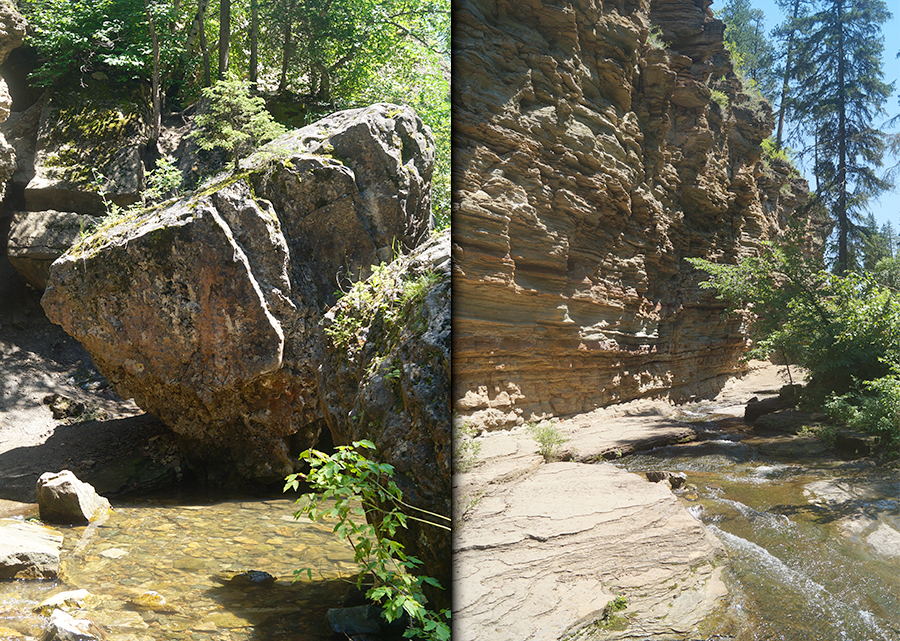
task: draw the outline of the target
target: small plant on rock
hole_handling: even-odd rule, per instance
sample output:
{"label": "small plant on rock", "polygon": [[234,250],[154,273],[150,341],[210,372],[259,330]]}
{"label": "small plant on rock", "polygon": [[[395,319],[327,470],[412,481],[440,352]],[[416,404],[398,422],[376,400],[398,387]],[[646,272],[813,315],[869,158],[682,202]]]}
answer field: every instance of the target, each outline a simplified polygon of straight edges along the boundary
{"label": "small plant on rock", "polygon": [[481,448],[481,443],[475,440],[477,434],[477,430],[471,423],[467,421],[456,419],[453,424],[455,429],[453,441],[453,457],[454,471],[463,473],[468,471],[477,464]]}
{"label": "small plant on rock", "polygon": [[545,421],[537,424],[533,423],[528,424],[528,431],[532,437],[539,445],[539,452],[547,463],[557,459],[561,445],[570,440],[561,434],[557,427],[549,422]]}
{"label": "small plant on rock", "polygon": [[[366,597],[382,605],[384,618],[389,622],[396,620],[406,613],[411,621],[403,636],[438,641],[450,640],[449,611],[434,612],[427,608],[423,588],[425,584],[442,588],[433,577],[413,575],[422,561],[405,553],[402,544],[392,539],[399,528],[405,528],[408,518],[449,530],[447,517],[422,510],[403,501],[401,492],[392,479],[393,466],[368,460],[357,449],[375,449],[372,441],[360,440],[349,446],[338,446],[332,456],[311,448],[300,455],[300,459],[309,463],[311,470],[306,474],[292,474],[286,478],[285,491],[298,488],[301,479],[307,481],[313,490],[297,501],[302,507],[293,517],[307,516],[312,520],[335,519],[334,532],[354,549],[354,558],[360,569],[356,584],[360,589],[368,576],[375,582],[366,592]],[[305,568],[306,575],[311,579],[311,569]],[[413,516],[409,511],[415,511],[422,516]],[[303,573],[302,569],[295,572],[298,576]]]}
{"label": "small plant on rock", "polygon": [[181,189],[183,178],[175,160],[167,155],[157,160],[155,168],[147,174],[147,186],[142,195],[146,202],[156,202],[177,195]]}

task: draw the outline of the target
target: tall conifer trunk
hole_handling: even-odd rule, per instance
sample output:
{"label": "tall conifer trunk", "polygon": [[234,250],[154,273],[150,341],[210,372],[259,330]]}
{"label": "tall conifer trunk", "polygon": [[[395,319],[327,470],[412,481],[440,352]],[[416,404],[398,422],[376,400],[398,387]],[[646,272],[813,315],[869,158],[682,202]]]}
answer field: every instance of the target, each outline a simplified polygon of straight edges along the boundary
{"label": "tall conifer trunk", "polygon": [[231,0],[220,0],[219,48],[218,62],[219,60],[218,80],[226,80],[229,66],[230,39]]}

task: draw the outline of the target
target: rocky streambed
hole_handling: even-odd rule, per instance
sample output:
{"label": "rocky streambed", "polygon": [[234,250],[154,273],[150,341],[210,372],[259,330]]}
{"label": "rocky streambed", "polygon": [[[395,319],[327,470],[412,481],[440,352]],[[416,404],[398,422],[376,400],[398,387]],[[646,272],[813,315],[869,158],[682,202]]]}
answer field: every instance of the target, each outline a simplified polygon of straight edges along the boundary
{"label": "rocky streambed", "polygon": [[[808,638],[898,639],[900,586],[896,575],[900,560],[900,490],[896,470],[855,455],[844,460],[813,434],[755,430],[742,419],[746,402],[760,392],[773,392],[786,382],[772,365],[730,382],[714,401],[674,407],[661,402],[634,402],[559,421],[555,426],[568,440],[561,449],[565,462],[545,463],[526,428],[486,433],[476,439],[481,448],[470,471],[455,478],[457,528],[455,532],[455,639],[609,639]],[[647,472],[675,473],[674,482],[649,482]]]}
{"label": "rocky streambed", "polygon": [[[91,620],[112,641],[188,638],[200,640],[288,639],[305,641],[332,638],[326,610],[346,604],[355,568],[352,549],[335,538],[330,525],[292,518],[295,507],[291,497],[272,498],[171,494],[116,503],[108,516],[87,526],[66,526],[56,528],[63,536],[61,575],[56,581],[0,581],[0,639],[40,639],[51,612],[36,611],[40,603],[54,594],[74,590],[86,590],[88,595],[67,607],[75,618]],[[293,582],[295,569],[310,567],[313,579]]]}

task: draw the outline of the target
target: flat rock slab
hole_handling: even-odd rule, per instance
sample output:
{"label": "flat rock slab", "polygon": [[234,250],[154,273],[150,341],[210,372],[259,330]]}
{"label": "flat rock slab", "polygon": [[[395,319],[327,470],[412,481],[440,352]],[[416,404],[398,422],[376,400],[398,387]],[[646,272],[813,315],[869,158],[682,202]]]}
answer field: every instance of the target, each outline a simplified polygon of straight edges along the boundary
{"label": "flat rock slab", "polygon": [[35,524],[11,519],[0,519],[0,579],[33,579],[38,578],[51,579],[58,577],[60,552],[63,536],[56,530]]}
{"label": "flat rock slab", "polygon": [[[620,614],[632,616],[629,628],[650,636],[681,638],[709,614],[726,591],[714,566],[724,552],[721,544],[685,511],[666,484],[657,484],[608,464],[592,465],[562,462],[536,465],[529,473],[507,482],[493,483],[474,499],[476,504],[455,530],[454,641],[485,639],[518,641],[556,639],[601,619],[605,606],[619,594],[625,597],[629,607]],[[457,494],[463,504],[472,502],[472,485]]]}
{"label": "flat rock slab", "polygon": [[[712,615],[727,592],[716,568],[725,553],[721,543],[685,510],[666,483],[655,483],[607,463],[587,464],[619,451],[625,453],[693,436],[694,428],[674,417],[690,418],[693,408],[644,399],[597,410],[556,422],[556,428],[566,438],[559,455],[577,462],[545,463],[526,427],[484,432],[476,440],[480,448],[472,470],[454,475],[454,641],[483,639],[519,641],[559,639],[570,632],[585,640],[595,638],[686,639],[705,617]],[[746,376],[728,382],[712,402],[716,413],[729,417],[742,417],[747,399],[788,382],[781,369],[755,362]],[[628,605],[614,625],[602,620],[605,607],[617,596],[624,596]]]}

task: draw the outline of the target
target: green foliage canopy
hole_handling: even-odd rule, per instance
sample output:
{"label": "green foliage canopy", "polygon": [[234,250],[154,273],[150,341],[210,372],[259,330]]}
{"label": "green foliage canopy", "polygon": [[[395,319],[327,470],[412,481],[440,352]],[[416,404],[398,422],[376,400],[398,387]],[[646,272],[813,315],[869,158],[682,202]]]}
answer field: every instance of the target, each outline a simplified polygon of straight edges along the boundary
{"label": "green foliage canopy", "polygon": [[[708,280],[700,283],[700,287],[716,289],[720,298],[729,301],[732,312],[748,308],[753,316],[751,335],[755,342],[748,356],[766,358],[775,352],[808,369],[810,378],[806,396],[811,403],[819,403],[836,396],[855,407],[872,396],[873,390],[893,394],[894,385],[883,381],[900,375],[900,297],[867,274],[850,273],[839,275],[828,273],[794,247],[780,248],[770,244],[764,246],[759,256],[746,258],[736,265],[718,264],[699,258],[688,259],[690,263],[708,274]],[[898,434],[885,437],[873,423],[871,431],[879,433],[885,445],[893,443]],[[872,407],[881,406],[886,400],[878,399]]]}

